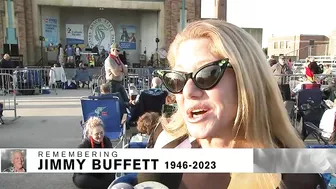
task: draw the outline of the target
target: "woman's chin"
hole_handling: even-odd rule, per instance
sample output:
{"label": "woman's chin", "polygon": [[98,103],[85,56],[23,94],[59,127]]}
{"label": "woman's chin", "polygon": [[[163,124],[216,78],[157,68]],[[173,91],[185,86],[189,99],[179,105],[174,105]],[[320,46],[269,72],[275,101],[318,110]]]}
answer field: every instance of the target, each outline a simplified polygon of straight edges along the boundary
{"label": "woman's chin", "polygon": [[193,124],[187,124],[188,131],[191,136],[197,139],[202,139],[209,138],[211,135],[209,131],[205,127],[203,123],[203,125]]}

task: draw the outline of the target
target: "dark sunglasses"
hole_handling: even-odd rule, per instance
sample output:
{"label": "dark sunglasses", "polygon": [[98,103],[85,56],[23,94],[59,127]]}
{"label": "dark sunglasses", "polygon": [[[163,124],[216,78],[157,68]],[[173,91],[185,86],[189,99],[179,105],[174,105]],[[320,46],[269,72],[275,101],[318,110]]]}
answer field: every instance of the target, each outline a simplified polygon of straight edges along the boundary
{"label": "dark sunglasses", "polygon": [[189,73],[179,71],[169,70],[160,70],[156,71],[154,75],[160,78],[169,92],[177,94],[182,92],[185,85],[189,79],[193,79],[192,80],[197,88],[204,90],[209,90],[216,86],[222,77],[227,67],[232,68],[231,64],[229,63],[229,59],[224,59],[209,63],[201,67],[197,70],[195,72]]}

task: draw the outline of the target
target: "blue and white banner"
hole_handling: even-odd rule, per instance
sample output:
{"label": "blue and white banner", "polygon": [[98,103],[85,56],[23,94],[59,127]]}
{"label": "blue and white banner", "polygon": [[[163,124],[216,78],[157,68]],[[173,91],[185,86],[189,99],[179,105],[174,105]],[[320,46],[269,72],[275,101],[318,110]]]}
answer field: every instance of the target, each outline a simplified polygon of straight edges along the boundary
{"label": "blue and white banner", "polygon": [[136,28],[135,26],[127,25],[121,25],[120,28],[120,43],[119,41],[120,47],[121,49],[136,50]]}
{"label": "blue and white banner", "polygon": [[49,17],[45,17],[43,21],[43,35],[45,38],[45,45],[46,47],[50,47],[57,46],[58,42],[59,43],[58,39],[59,29],[58,20],[57,18]]}
{"label": "blue and white banner", "polygon": [[79,44],[84,44],[84,25],[80,24],[66,24],[66,42],[68,45]]}

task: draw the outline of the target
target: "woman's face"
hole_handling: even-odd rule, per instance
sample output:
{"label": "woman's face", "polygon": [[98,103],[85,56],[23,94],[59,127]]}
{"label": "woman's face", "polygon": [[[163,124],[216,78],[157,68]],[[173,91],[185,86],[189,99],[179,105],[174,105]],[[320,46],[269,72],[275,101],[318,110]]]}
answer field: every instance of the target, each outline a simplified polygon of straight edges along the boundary
{"label": "woman's face", "polygon": [[[190,78],[187,82],[181,93],[176,95],[176,99],[180,110],[181,110],[189,132],[192,136],[198,139],[221,138],[232,137],[232,129],[237,110],[237,90],[235,76],[234,72],[232,68],[227,68],[223,76],[217,85],[213,88],[209,90],[202,90],[196,87],[192,80]],[[195,39],[193,40],[189,40],[181,43],[179,47],[174,69],[176,70],[190,73],[195,71],[203,65],[221,59],[212,55],[208,48],[211,42],[207,39]],[[203,110],[200,112],[197,110]]]}
{"label": "woman's face", "polygon": [[95,127],[91,130],[91,136],[95,142],[99,143],[103,141],[104,135],[104,131],[103,127],[99,126]]}

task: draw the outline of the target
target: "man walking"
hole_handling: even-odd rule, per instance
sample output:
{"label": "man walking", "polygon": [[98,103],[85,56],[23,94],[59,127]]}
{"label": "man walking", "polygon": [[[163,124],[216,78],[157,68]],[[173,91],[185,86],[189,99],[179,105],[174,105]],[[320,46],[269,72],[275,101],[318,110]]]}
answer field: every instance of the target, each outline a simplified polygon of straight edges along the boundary
{"label": "man walking", "polygon": [[111,46],[111,50],[109,55],[106,59],[104,64],[105,66],[105,73],[107,82],[109,82],[111,86],[111,93],[119,92],[124,102],[129,102],[129,99],[124,87],[123,84],[124,77],[127,75],[127,68],[124,64],[119,57],[120,49],[119,45],[117,43],[113,43]]}

